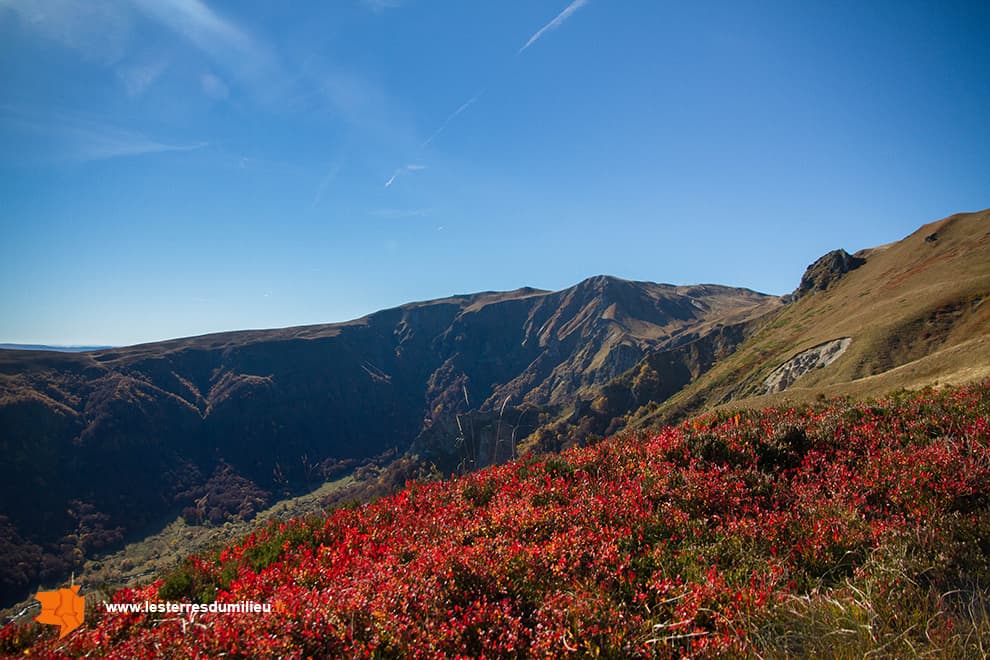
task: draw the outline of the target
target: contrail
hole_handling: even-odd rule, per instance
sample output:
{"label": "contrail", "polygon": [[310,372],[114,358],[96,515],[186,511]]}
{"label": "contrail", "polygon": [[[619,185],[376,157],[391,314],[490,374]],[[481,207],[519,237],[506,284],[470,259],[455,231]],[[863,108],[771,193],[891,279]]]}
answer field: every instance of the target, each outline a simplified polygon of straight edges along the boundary
{"label": "contrail", "polygon": [[575,0],[551,21],[545,25],[532,35],[528,41],[519,49],[518,54],[524,51],[537,41],[547,32],[556,29],[561,25],[574,13],[583,6],[587,4],[588,0]]}
{"label": "contrail", "polygon": [[397,179],[401,176],[409,173],[421,171],[427,168],[425,165],[417,164],[408,164],[395,170],[389,179],[385,182],[384,187],[388,188],[394,184]]}
{"label": "contrail", "polygon": [[483,95],[486,90],[482,90],[460,106],[451,114],[446,119],[440,126],[421,146],[422,147],[428,146],[431,142],[437,138],[455,118],[476,102]]}

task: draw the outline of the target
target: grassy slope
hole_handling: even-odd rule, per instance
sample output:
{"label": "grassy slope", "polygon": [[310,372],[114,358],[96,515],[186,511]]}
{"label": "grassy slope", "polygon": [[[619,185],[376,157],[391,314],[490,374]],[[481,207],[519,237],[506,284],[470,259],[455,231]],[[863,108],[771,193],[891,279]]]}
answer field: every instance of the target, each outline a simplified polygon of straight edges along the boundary
{"label": "grassy slope", "polygon": [[[732,355],[655,410],[632,417],[632,426],[645,426],[669,420],[731,400],[732,407],[754,407],[812,400],[821,395],[875,396],[899,388],[914,388],[930,384],[971,382],[990,375],[990,304],[983,302],[990,294],[990,210],[959,214],[925,225],[901,241],[862,252],[867,264],[851,272],[826,291],[810,294],[780,311]],[[805,376],[783,393],[752,397],[754,390],[773,369],[803,350],[838,337],[853,337],[852,345],[834,364]],[[938,239],[925,241],[934,233]]]}

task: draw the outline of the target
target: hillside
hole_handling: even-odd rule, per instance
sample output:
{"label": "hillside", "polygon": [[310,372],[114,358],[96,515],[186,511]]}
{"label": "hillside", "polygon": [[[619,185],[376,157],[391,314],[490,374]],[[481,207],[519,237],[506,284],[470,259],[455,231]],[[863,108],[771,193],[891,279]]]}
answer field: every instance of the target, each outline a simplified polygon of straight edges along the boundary
{"label": "hillside", "polygon": [[759,318],[721,329],[687,345],[660,348],[646,355],[640,363],[587,397],[587,404],[573,416],[548,423],[534,434],[537,445],[552,449],[578,441],[589,433],[608,434],[625,427],[644,428],[671,422],[720,405],[734,408],[785,405],[833,396],[870,397],[897,389],[970,382],[990,376],[990,306],[983,303],[990,295],[990,210],[954,215],[926,225],[900,241],[850,254],[838,249],[810,265],[792,295],[783,297],[785,304]]}
{"label": "hillside", "polygon": [[837,400],[811,408],[711,414],[645,435],[628,434],[558,455],[526,458],[449,481],[417,484],[373,504],[294,521],[273,523],[225,549],[192,558],[161,581],[115,593],[110,602],[265,603],[272,613],[108,613],[91,593],[91,618],[62,641],[53,626],[13,625],[0,631],[0,652],[12,655],[139,657],[647,657],[867,657],[981,657],[990,641],[985,585],[990,577],[990,504],[990,380],[982,385],[915,393],[859,405]]}
{"label": "hillside", "polygon": [[[190,522],[218,523],[249,519],[272,501],[319,484],[376,457],[401,455],[422,435],[442,445],[457,438],[462,413],[499,415],[507,410],[553,411],[629,369],[650,351],[684,343],[765,313],[780,304],[773,298],[747,290],[710,285],[671,286],[599,276],[557,293],[530,289],[459,296],[397,307],[346,323],[218,334],[79,354],[0,350],[0,449],[4,457],[0,494],[0,603],[9,604],[39,584],[57,583],[87,558],[119,546],[125,539],[154,532],[181,510]],[[510,451],[498,456],[453,457],[444,468],[469,467],[510,456]]]}
{"label": "hillside", "polygon": [[[821,395],[874,396],[896,388],[977,381],[990,375],[990,306],[983,303],[990,295],[990,210],[977,213],[959,214],[923,226],[901,241],[856,253],[865,263],[833,281],[827,288],[808,293],[780,311],[766,327],[739,347],[735,354],[659,408],[661,414],[702,408],[717,403],[760,406],[789,401],[806,401]],[[841,338],[851,339],[847,349],[825,368],[813,369],[782,390],[776,391],[766,383],[773,371],[807,350]]]}
{"label": "hillside", "polygon": [[[525,451],[549,452],[593,442],[627,428],[650,428],[718,407],[749,408],[812,402],[832,396],[869,397],[906,387],[972,382],[990,373],[990,211],[953,216],[925,226],[899,242],[851,253],[836,249],[810,265],[793,294],[778,299],[747,290],[711,285],[678,287],[599,276],[558,292],[524,289],[459,296],[401,306],[346,323],[226,333],[79,354],[0,350],[0,447],[6,462],[0,484],[0,604],[11,606],[39,584],[52,585],[127,543],[157,534],[181,512],[186,525],[238,526],[280,501],[353,473],[358,478],[327,502],[313,502],[312,508],[385,495],[411,477],[462,473],[515,458]],[[162,568],[158,558],[126,570],[130,576]],[[115,557],[110,565],[133,565],[130,557]]]}

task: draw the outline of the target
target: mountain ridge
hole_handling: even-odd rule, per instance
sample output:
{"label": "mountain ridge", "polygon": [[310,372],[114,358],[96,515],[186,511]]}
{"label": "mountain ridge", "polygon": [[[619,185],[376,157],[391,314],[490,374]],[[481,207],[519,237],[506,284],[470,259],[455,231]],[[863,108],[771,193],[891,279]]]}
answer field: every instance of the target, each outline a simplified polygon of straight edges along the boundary
{"label": "mountain ridge", "polygon": [[218,333],[81,354],[0,351],[0,429],[10,478],[0,484],[0,522],[16,546],[8,555],[19,565],[42,565],[40,573],[3,564],[0,569],[6,599],[39,578],[54,579],[86,557],[116,545],[130,531],[145,526],[166,512],[187,509],[213,522],[248,516],[273,495],[327,479],[344,467],[389,453],[403,454],[426,429],[452,427],[463,413],[491,411],[507,405],[536,407],[549,414],[628,369],[650,351],[715,331],[720,323],[760,315],[780,304],[774,296],[712,285],[678,287],[599,276],[555,293],[525,288],[456,296],[398,306],[343,323]]}

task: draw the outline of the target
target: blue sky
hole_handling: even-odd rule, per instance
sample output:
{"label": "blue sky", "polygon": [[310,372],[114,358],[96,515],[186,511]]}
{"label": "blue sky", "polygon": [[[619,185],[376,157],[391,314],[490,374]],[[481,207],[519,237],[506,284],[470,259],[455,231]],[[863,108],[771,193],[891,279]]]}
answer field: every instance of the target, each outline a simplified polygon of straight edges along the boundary
{"label": "blue sky", "polygon": [[983,2],[733,2],[344,0],[278,3],[247,0],[0,0],[0,341],[123,344],[217,331],[339,321],[405,302],[467,292],[532,286],[557,290],[599,273],[663,282],[732,284],[777,294],[793,290],[805,266],[830,248],[853,250],[899,239],[922,224],[955,212],[990,207],[990,4]]}

